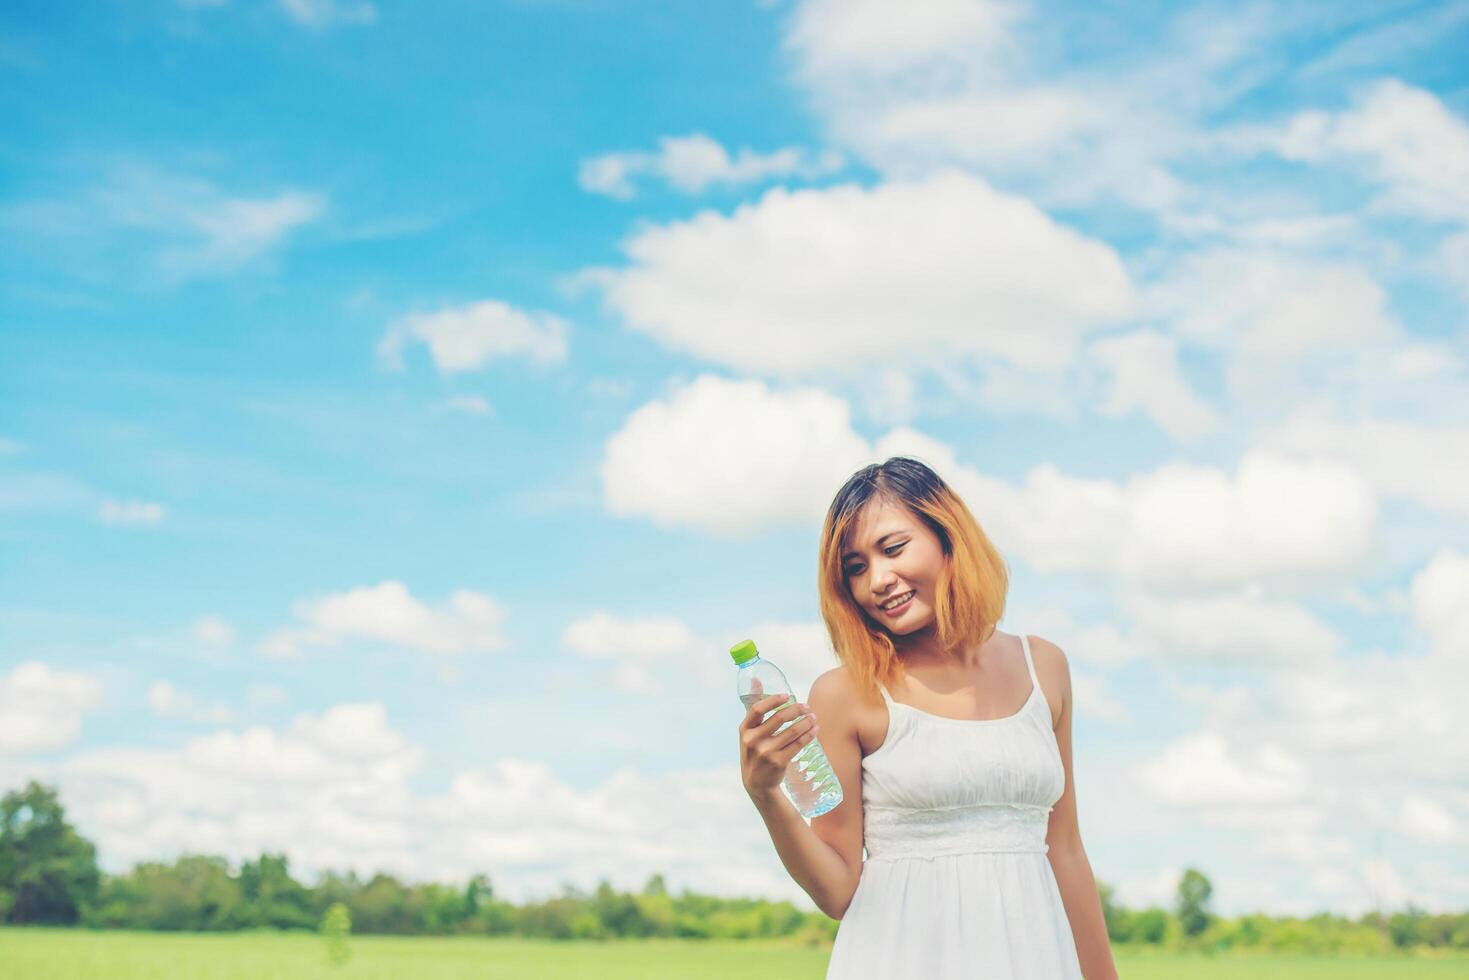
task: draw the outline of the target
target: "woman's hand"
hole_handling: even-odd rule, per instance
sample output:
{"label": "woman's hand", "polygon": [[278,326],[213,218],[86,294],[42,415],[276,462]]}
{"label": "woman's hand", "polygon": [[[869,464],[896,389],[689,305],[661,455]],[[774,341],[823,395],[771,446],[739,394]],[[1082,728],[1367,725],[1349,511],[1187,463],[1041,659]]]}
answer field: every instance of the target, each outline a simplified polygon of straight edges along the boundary
{"label": "woman's hand", "polygon": [[[751,798],[772,793],[781,782],[792,759],[806,744],[815,739],[819,727],[806,705],[797,702],[787,694],[776,694],[755,701],[749,707],[740,727],[742,780]],[[762,715],[785,704],[762,721]],[[794,720],[793,724],[778,732],[781,725]]]}

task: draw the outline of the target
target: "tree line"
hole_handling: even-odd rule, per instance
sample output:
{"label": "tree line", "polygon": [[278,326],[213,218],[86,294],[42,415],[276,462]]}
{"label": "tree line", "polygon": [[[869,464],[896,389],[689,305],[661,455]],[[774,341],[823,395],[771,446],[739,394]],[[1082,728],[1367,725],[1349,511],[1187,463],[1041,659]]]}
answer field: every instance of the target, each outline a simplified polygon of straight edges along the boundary
{"label": "tree line", "polygon": [[[780,938],[815,945],[830,943],[840,923],[820,913],[802,911],[789,902],[669,893],[662,875],[652,875],[638,893],[619,892],[604,880],[591,892],[565,882],[560,895],[519,905],[497,898],[488,875],[476,874],[463,885],[403,882],[390,875],[325,872],[311,886],[292,878],[285,854],[263,854],[234,869],[220,856],[183,855],[170,862],[141,862],[122,875],[99,872],[95,847],[68,823],[56,789],[33,782],[0,798],[0,924],[188,931],[226,931],[252,929],[315,930],[337,915],[359,934],[515,936],[571,940],[665,937],[700,939]],[[1172,907],[1126,908],[1115,900],[1112,888],[1103,881],[1098,888],[1111,941],[1171,948],[1378,953],[1422,947],[1469,950],[1469,913],[1431,914],[1412,905],[1390,913],[1373,912],[1356,919],[1325,913],[1303,918],[1257,914],[1226,918],[1211,912],[1212,885],[1201,871],[1189,868],[1181,877]]]}

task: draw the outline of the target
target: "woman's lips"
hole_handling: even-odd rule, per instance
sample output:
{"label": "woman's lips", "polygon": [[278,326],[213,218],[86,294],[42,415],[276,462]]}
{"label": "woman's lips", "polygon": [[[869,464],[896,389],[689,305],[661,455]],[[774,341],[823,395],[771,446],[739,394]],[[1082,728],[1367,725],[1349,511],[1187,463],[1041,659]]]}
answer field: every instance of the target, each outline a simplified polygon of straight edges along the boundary
{"label": "woman's lips", "polygon": [[912,590],[909,598],[896,607],[889,609],[879,607],[883,614],[891,618],[901,615],[911,604],[916,597],[916,590]]}

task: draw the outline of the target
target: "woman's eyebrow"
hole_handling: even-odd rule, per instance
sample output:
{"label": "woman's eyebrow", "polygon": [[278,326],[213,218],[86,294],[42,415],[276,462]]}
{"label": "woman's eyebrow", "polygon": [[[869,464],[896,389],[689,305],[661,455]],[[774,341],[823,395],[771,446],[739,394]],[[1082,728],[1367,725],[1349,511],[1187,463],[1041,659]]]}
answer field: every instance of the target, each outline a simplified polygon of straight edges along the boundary
{"label": "woman's eyebrow", "polygon": [[[903,531],[899,530],[886,533],[874,543],[878,546],[881,546],[882,542],[891,537],[903,533]],[[856,551],[849,551],[842,556],[843,562],[848,558],[855,556],[860,556],[860,553]]]}

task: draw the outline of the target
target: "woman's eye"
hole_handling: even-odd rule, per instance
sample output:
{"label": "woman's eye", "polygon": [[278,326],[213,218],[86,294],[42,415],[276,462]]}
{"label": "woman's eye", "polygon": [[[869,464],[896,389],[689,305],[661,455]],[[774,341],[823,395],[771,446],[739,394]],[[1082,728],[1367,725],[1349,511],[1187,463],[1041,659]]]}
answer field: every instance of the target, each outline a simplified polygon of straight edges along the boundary
{"label": "woman's eye", "polygon": [[902,545],[897,545],[884,550],[886,554],[893,555],[897,549],[901,551]]}

